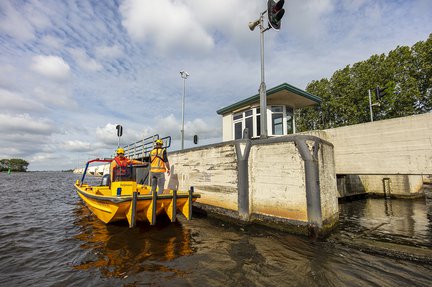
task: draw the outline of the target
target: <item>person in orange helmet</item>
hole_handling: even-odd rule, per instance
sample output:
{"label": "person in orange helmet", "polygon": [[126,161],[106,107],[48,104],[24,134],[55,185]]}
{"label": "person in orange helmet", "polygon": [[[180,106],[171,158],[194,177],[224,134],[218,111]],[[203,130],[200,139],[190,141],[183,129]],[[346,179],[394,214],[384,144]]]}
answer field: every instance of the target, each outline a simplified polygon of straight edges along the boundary
{"label": "person in orange helmet", "polygon": [[165,178],[165,171],[170,176],[170,167],[169,162],[167,157],[167,153],[165,148],[163,148],[163,141],[159,139],[155,141],[155,145],[154,149],[150,153],[150,167],[151,177],[152,193],[156,191],[156,185],[158,188],[158,194],[162,194],[164,190]]}
{"label": "person in orange helmet", "polygon": [[123,148],[118,148],[116,151],[117,156],[113,159],[110,165],[110,178],[111,182],[115,179],[114,176],[116,177],[127,178],[131,176],[132,175],[128,174],[130,170],[128,168],[129,165],[139,164],[143,165],[147,165],[149,164],[141,161],[128,159],[128,158],[124,156],[125,152]]}

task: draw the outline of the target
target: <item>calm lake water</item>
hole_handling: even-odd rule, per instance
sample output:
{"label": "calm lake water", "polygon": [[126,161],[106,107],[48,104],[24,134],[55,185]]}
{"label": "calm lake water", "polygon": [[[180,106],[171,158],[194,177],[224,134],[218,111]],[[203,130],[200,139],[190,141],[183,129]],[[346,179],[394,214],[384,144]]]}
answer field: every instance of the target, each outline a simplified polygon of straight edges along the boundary
{"label": "calm lake water", "polygon": [[[105,225],[96,219],[81,202],[72,185],[79,176],[71,173],[51,172],[0,174],[0,285],[5,286],[432,286],[432,266],[383,256],[367,254],[357,250],[323,241],[318,241],[257,227],[239,227],[209,218],[196,217],[187,222],[178,216],[179,222],[173,223],[160,221],[153,228],[143,223],[130,230],[126,224]],[[338,233],[355,235],[385,223],[373,232],[368,233],[368,237],[381,239],[385,238],[431,248],[432,228],[431,204],[423,200],[410,201],[375,199],[369,199],[340,205],[341,222]]]}

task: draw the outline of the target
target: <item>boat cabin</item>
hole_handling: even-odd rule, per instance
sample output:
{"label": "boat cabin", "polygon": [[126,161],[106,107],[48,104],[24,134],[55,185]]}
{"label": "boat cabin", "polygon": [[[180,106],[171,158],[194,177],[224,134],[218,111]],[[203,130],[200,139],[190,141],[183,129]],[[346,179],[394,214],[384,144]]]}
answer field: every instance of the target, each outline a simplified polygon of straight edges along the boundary
{"label": "boat cabin", "polygon": [[[266,91],[267,103],[267,124],[268,136],[281,136],[296,133],[295,120],[294,111],[297,109],[321,103],[321,98],[286,83],[284,83]],[[217,113],[222,116],[223,126],[223,141],[228,141],[242,138],[244,129],[247,128],[251,138],[259,138],[260,134],[260,95],[257,94],[253,96],[240,101],[218,110]]]}

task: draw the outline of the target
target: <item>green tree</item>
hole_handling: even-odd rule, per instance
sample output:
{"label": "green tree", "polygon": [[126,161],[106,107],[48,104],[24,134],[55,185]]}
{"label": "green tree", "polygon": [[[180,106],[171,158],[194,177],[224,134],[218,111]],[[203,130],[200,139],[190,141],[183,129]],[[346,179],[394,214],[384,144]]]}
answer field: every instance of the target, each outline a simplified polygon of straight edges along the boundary
{"label": "green tree", "polygon": [[296,123],[297,129],[302,130],[324,129],[325,127],[324,123],[328,122],[328,115],[327,110],[331,100],[331,94],[329,80],[325,79],[321,79],[320,81],[313,81],[308,85],[307,90],[313,94],[320,95],[322,99],[322,104],[296,110],[296,119],[298,119]]}
{"label": "green tree", "polygon": [[[416,43],[412,48],[405,46],[399,46],[387,54],[373,55],[367,60],[353,64],[335,72],[330,79],[315,80],[307,85],[307,91],[322,98],[322,102],[319,106],[309,107],[296,111],[297,127],[298,131],[330,128],[361,123],[370,121],[370,112],[368,91],[371,91],[374,120],[379,120],[428,112],[432,110],[432,33],[427,40]],[[376,87],[386,88],[386,95],[380,99],[379,104],[375,96]]]}
{"label": "green tree", "polygon": [[421,112],[426,112],[432,110],[432,34],[430,34],[428,38],[425,42],[420,41],[413,46],[412,51],[414,55],[415,59],[414,65],[415,71],[415,76],[418,81],[418,88],[420,95],[419,104],[418,108],[419,108]]}
{"label": "green tree", "polygon": [[11,171],[18,172],[26,172],[29,164],[28,162],[22,159],[18,159],[15,158],[11,159],[4,159],[0,160],[0,170],[2,171],[6,171],[10,169]]}
{"label": "green tree", "polygon": [[9,160],[7,159],[1,159],[0,162],[0,171],[4,171],[8,170],[9,166]]}

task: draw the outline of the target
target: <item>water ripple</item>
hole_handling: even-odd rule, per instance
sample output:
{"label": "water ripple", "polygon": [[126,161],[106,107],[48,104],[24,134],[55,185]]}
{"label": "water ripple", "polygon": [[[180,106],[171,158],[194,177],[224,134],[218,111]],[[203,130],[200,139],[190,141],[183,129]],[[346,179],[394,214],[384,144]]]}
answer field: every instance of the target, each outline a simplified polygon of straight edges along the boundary
{"label": "water ripple", "polygon": [[[0,213],[0,286],[224,286],[429,286],[432,278],[432,266],[368,254],[342,246],[316,241],[254,226],[240,227],[209,218],[195,218],[190,222],[179,217],[177,222],[171,224],[168,219],[160,218],[156,227],[141,223],[134,229],[129,229],[126,223],[105,225],[92,215],[73,190],[73,184],[79,176],[70,173],[52,172],[0,174],[0,200],[3,204]],[[393,201],[391,206],[381,201],[372,201],[341,205],[341,235],[352,236],[363,233],[366,237],[392,240],[397,239],[428,247],[431,239],[430,207],[420,202],[408,203]],[[367,232],[382,221],[389,224],[373,232]]]}

